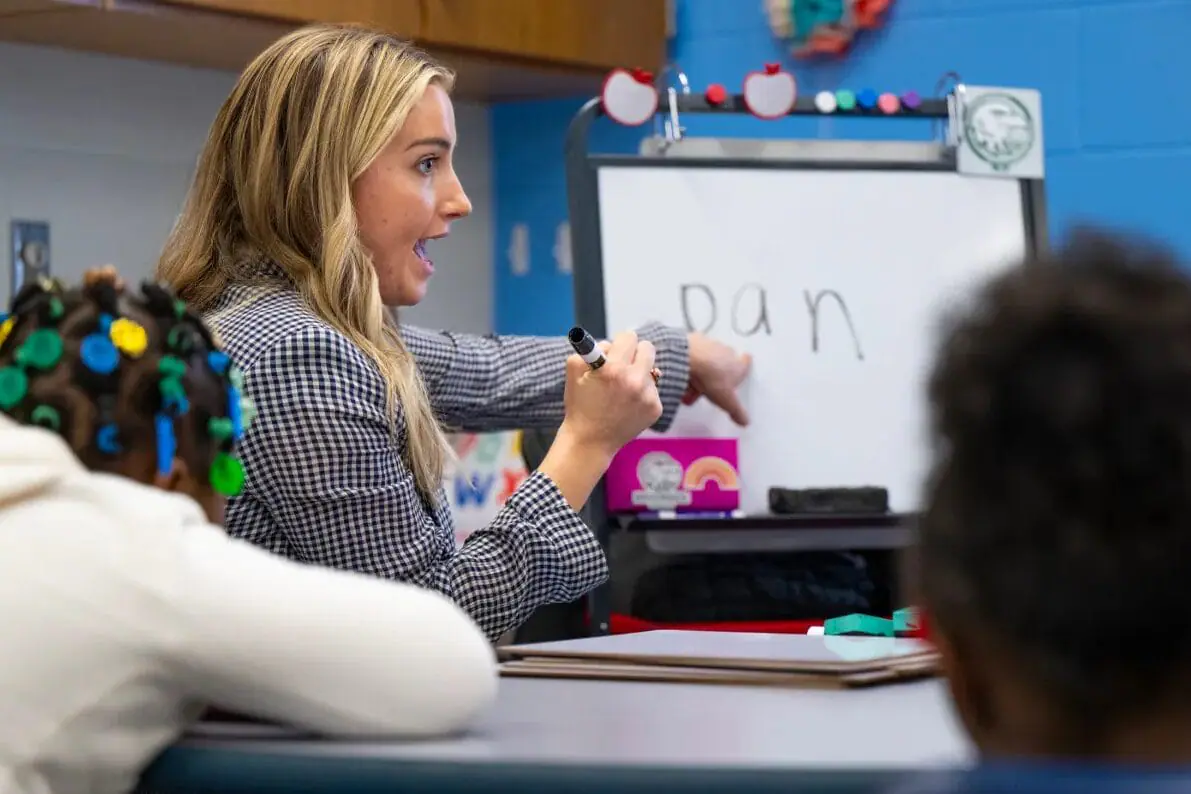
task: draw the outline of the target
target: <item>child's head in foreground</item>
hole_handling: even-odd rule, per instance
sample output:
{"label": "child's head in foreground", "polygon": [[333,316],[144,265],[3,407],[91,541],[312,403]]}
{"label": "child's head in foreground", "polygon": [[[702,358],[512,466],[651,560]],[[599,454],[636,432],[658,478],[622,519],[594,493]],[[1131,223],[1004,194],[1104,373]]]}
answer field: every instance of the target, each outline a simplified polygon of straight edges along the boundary
{"label": "child's head in foreground", "polygon": [[251,407],[241,400],[239,374],[218,348],[205,324],[166,288],[146,281],[137,293],[127,290],[112,267],[89,271],[81,287],[65,290],[55,281],[43,280],[25,286],[13,299],[9,315],[0,324],[0,411],[21,424],[41,426],[62,436],[88,469],[122,476],[190,496],[200,504],[213,522],[221,522],[224,498],[239,493],[245,476],[234,451]]}
{"label": "child's head in foreground", "polygon": [[948,326],[928,387],[937,457],[927,486],[915,577],[941,651],[959,714],[984,755],[1089,757],[1138,761],[1191,762],[1191,283],[1170,254],[1116,239],[1081,234],[1064,247],[998,277]]}

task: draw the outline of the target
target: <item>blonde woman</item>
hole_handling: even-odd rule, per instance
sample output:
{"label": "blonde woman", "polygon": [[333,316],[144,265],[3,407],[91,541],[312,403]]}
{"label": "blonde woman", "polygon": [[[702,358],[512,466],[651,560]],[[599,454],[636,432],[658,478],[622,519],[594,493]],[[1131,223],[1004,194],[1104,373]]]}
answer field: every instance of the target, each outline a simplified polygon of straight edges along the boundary
{"label": "blonde woman", "polygon": [[[244,494],[229,504],[227,531],[291,558],[415,583],[450,595],[494,638],[519,624],[540,604],[574,600],[604,580],[608,572],[601,547],[577,514],[618,448],[651,425],[666,426],[682,401],[703,394],[744,422],[735,391],[748,369],[748,358],[701,336],[656,326],[619,334],[606,347],[610,365],[589,372],[563,339],[466,336],[396,326],[388,309],[420,302],[434,270],[426,247],[472,211],[451,163],[456,140],[449,71],[399,39],[353,26],[312,26],[279,39],[246,69],[212,125],[187,202],[159,262],[158,275],[206,315],[243,371],[260,415],[241,447],[248,475]],[[440,423],[473,432],[560,424],[557,439],[539,469],[523,483],[492,522],[456,551],[452,519],[441,484],[448,448]],[[648,374],[654,365],[663,370],[660,392]]]}

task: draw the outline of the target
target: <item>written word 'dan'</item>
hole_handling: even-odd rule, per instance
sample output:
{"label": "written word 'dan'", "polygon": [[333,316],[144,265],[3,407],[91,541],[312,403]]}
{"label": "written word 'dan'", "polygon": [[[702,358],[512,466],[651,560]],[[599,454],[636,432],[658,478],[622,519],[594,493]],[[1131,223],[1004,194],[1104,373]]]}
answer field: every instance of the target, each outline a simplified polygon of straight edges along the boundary
{"label": "written word 'dan'", "polygon": [[[773,334],[768,293],[763,284],[747,283],[735,290],[727,301],[708,285],[700,283],[687,283],[680,286],[679,299],[684,322],[688,331],[711,334],[721,329],[723,320],[734,335],[744,338]],[[863,348],[846,300],[839,292],[833,289],[803,290],[803,305],[809,324],[809,347],[817,355],[820,349],[821,329],[825,311],[832,307],[841,318],[849,336],[857,359],[864,360]],[[779,313],[783,318],[791,314],[784,310]],[[725,317],[721,318],[721,306],[726,308]]]}

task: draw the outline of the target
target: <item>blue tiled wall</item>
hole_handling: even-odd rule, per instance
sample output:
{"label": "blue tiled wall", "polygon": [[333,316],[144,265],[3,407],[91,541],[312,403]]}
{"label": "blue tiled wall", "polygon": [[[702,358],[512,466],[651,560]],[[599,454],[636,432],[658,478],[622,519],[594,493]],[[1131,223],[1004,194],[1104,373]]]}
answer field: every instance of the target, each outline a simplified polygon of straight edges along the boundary
{"label": "blue tiled wall", "polygon": [[[799,76],[801,92],[840,87],[931,93],[941,73],[955,69],[967,83],[1037,87],[1043,94],[1050,226],[1053,234],[1085,219],[1159,235],[1191,258],[1191,104],[1185,92],[1191,81],[1191,0],[898,0],[885,30],[869,34],[843,62],[813,66],[791,61],[770,33],[759,0],[678,0],[677,32],[672,53],[696,91],[715,81],[737,92],[744,75],[771,60],[781,60]],[[572,319],[570,276],[559,272],[554,261],[555,229],[566,217],[565,178],[561,153],[566,125],[585,97],[570,101],[509,104],[492,108],[496,221],[494,326],[501,333],[561,333]],[[736,118],[692,120],[690,133],[711,135],[924,138],[930,131],[916,122],[800,119],[771,122]],[[635,152],[640,132],[604,122],[593,137],[594,150]],[[513,275],[507,256],[512,226],[526,223],[531,244],[529,273]]]}

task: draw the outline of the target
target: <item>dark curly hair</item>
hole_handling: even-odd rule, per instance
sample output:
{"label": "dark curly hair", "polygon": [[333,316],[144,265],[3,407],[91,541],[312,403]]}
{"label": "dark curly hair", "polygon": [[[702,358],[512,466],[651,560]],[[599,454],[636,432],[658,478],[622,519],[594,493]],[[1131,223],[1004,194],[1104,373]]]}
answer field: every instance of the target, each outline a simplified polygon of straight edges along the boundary
{"label": "dark curly hair", "polygon": [[1116,716],[1140,713],[1175,690],[1191,669],[1191,359],[1191,283],[1173,255],[1151,244],[1081,229],[1061,249],[1029,260],[994,279],[948,323],[928,386],[936,457],[926,487],[914,575],[924,607],[944,632],[984,632],[1009,650],[1064,715],[1101,727]]}
{"label": "dark curly hair", "polygon": [[22,288],[12,300],[10,315],[0,317],[0,411],[22,424],[43,426],[61,435],[88,469],[119,473],[129,451],[155,450],[158,471],[165,473],[178,456],[200,481],[206,480],[219,494],[236,495],[243,486],[243,469],[234,454],[250,406],[240,396],[239,373],[218,347],[206,325],[164,286],[145,281],[139,293],[128,292],[112,267],[89,270],[81,287],[66,289],[54,280],[39,280]]}

